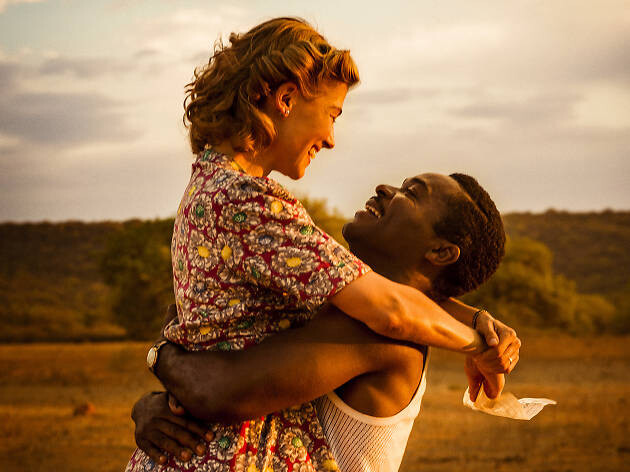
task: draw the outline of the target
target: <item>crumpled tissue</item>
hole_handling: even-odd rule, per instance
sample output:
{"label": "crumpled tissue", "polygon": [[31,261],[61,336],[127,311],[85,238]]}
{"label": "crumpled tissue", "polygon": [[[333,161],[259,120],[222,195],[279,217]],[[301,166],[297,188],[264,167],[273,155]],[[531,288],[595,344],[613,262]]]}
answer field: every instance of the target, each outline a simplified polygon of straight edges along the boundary
{"label": "crumpled tissue", "polygon": [[504,392],[494,400],[487,397],[482,387],[479,392],[476,401],[472,402],[469,395],[469,389],[467,388],[463,397],[463,404],[471,409],[492,415],[521,420],[529,420],[537,415],[545,406],[558,404],[553,400],[545,398],[525,398],[517,399],[512,393]]}

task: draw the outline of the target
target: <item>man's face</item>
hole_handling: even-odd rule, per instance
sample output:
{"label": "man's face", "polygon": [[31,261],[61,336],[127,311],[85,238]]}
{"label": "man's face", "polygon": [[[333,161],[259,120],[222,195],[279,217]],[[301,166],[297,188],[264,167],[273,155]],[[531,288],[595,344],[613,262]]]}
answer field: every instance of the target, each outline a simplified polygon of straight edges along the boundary
{"label": "man's face", "polygon": [[466,195],[456,181],[449,176],[427,173],[406,179],[399,188],[381,184],[376,187],[376,194],[367,201],[364,209],[356,212],[353,220],[344,226],[343,234],[351,249],[356,255],[369,264],[371,259],[386,257],[398,266],[417,267],[425,261],[425,254],[440,241],[433,229],[435,223],[441,220],[446,210],[447,199],[452,196]]}

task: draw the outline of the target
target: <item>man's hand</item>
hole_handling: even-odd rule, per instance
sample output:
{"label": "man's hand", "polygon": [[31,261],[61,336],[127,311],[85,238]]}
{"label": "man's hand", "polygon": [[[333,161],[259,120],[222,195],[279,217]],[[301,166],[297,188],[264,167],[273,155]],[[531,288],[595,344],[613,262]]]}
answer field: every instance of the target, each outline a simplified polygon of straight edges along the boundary
{"label": "man's hand", "polygon": [[489,347],[485,352],[475,357],[476,363],[481,366],[484,372],[509,374],[515,367],[519,360],[519,354],[521,343],[514,330],[500,321],[493,317],[485,310],[478,315],[475,328],[485,339]]}
{"label": "man's hand", "polygon": [[505,384],[505,377],[503,374],[491,373],[482,371],[472,356],[467,356],[465,363],[465,371],[468,379],[469,387],[469,393],[471,401],[475,401],[482,385],[488,398],[495,398],[499,396],[503,389]]}
{"label": "man's hand", "polygon": [[163,319],[163,324],[162,329],[160,334],[163,336],[164,331],[171,321],[178,316],[177,307],[175,304],[170,304],[168,307]]}
{"label": "man's hand", "polygon": [[[194,451],[198,455],[205,454],[205,445],[204,440],[211,441],[215,435],[200,423],[190,417],[184,415],[176,400],[166,392],[154,392],[145,395],[137,401],[132,410],[132,418],[136,425],[135,432],[136,444],[157,464],[166,464],[168,453],[184,461],[190,460]],[[174,414],[173,411],[178,411],[183,414]]]}

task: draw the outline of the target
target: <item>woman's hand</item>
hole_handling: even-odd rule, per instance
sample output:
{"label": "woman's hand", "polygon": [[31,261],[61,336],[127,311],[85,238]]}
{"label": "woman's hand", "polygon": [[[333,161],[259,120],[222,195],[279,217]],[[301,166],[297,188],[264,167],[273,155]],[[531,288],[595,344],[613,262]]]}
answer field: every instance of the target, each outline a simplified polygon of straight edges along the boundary
{"label": "woman's hand", "polygon": [[484,372],[500,374],[508,374],[514,369],[520,358],[519,354],[521,345],[521,341],[517,336],[515,330],[498,320],[492,317],[488,312],[484,310],[478,316],[475,324],[475,328],[485,340],[489,347],[486,351],[474,357],[476,363],[482,368]]}
{"label": "woman's hand", "polygon": [[495,398],[499,396],[503,389],[505,384],[505,375],[483,371],[476,362],[474,356],[467,356],[465,363],[465,371],[468,379],[469,387],[469,395],[472,402],[476,400],[481,387],[483,384],[484,391],[489,398]]}
{"label": "woman's hand", "polygon": [[205,453],[205,441],[211,441],[215,435],[200,423],[185,414],[174,398],[166,392],[154,392],[145,395],[137,401],[132,410],[132,418],[135,423],[135,436],[136,444],[156,463],[164,465],[167,461],[167,455],[171,454],[183,461],[191,460],[193,451],[199,456]]}

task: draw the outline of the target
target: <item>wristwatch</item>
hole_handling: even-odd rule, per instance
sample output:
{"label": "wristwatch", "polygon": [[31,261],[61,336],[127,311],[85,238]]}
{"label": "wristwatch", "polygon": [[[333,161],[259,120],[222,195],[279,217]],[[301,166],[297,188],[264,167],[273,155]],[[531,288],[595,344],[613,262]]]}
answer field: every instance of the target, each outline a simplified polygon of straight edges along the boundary
{"label": "wristwatch", "polygon": [[149,350],[147,354],[146,360],[148,369],[153,373],[155,373],[154,367],[157,363],[159,351],[163,346],[170,341],[163,339],[156,342]]}

